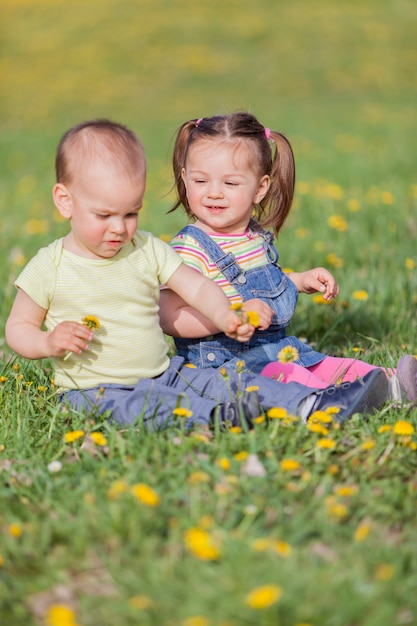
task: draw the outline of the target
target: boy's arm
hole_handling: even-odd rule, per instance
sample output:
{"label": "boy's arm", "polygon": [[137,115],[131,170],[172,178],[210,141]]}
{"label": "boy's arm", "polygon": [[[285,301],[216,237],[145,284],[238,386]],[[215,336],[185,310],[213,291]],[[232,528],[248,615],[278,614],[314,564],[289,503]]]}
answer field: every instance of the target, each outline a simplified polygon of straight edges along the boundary
{"label": "boy's arm", "polygon": [[171,289],[166,288],[161,290],[160,295],[160,321],[162,328],[165,333],[174,337],[201,338],[220,332],[218,327],[215,326],[207,317],[185,302],[181,296],[180,296]]}
{"label": "boy's arm", "polygon": [[49,357],[59,357],[70,351],[78,354],[89,347],[86,342],[93,340],[93,332],[81,323],[75,322],[63,322],[57,325],[52,332],[41,329],[47,310],[41,307],[25,292],[19,288],[6,324],[6,340],[9,346],[22,357],[30,359],[39,359]]}
{"label": "boy's arm", "polygon": [[214,328],[224,332],[229,336],[243,342],[249,340],[253,334],[254,327],[246,323],[242,324],[237,314],[230,309],[230,304],[228,298],[217,284],[208,278],[203,276],[188,266],[182,263],[167,282],[167,286],[180,296],[186,303],[208,318],[214,326]]}

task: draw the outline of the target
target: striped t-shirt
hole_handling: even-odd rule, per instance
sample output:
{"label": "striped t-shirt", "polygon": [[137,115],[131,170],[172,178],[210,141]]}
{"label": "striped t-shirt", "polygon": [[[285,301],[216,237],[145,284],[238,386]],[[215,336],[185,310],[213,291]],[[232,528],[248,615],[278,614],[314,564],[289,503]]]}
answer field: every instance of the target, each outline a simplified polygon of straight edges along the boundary
{"label": "striped t-shirt", "polygon": [[[182,258],[185,263],[205,276],[215,281],[223,290],[231,302],[242,302],[242,298],[221,272],[195,239],[191,235],[180,233],[171,240],[170,244]],[[230,234],[224,235],[210,234],[211,239],[223,249],[226,254],[232,252],[242,269],[249,270],[266,264],[267,260],[264,247],[264,241],[258,233],[249,228],[244,234]]]}

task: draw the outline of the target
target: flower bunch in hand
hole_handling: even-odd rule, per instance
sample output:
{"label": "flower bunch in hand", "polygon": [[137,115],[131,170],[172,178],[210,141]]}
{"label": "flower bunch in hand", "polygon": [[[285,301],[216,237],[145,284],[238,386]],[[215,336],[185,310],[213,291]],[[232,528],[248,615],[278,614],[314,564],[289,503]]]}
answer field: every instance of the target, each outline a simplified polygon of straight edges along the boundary
{"label": "flower bunch in hand", "polygon": [[237,314],[240,319],[242,324],[244,323],[248,323],[256,328],[260,325],[260,318],[258,313],[254,311],[243,311],[243,303],[238,302],[231,305],[231,309]]}

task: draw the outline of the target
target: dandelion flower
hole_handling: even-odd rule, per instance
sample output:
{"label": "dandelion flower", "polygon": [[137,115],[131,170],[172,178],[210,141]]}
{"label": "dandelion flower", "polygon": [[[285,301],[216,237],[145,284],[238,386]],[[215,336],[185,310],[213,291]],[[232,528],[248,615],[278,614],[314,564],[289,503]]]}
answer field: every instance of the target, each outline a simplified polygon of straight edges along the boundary
{"label": "dandelion flower", "polygon": [[47,465],[47,467],[48,471],[52,473],[56,473],[60,471],[62,468],[62,464],[60,461],[56,460],[52,461]]}
{"label": "dandelion flower", "polygon": [[280,540],[276,540],[271,543],[271,548],[277,555],[285,558],[289,557],[292,553],[292,547],[287,542]]}
{"label": "dandelion flower", "polygon": [[230,460],[226,457],[223,457],[217,460],[217,465],[222,469],[226,471],[230,470],[231,464]]}
{"label": "dandelion flower", "polygon": [[283,459],[280,464],[281,469],[284,471],[296,471],[300,469],[301,465],[300,465],[299,461],[298,461],[294,459]]}
{"label": "dandelion flower", "polygon": [[354,495],[357,493],[358,489],[355,485],[341,485],[334,488],[334,490],[335,494],[342,497],[349,497]]}
{"label": "dandelion flower", "polygon": [[268,410],[267,415],[270,419],[284,419],[288,417],[288,413],[286,409],[285,408],[277,407],[272,407],[272,408]]}
{"label": "dandelion flower", "polygon": [[261,610],[269,608],[272,605],[279,601],[282,595],[282,589],[277,585],[270,584],[255,588],[247,595],[245,601],[248,606],[254,609]]}
{"label": "dandelion flower", "polygon": [[83,430],[74,430],[76,431],[71,431],[66,433],[64,437],[65,442],[68,443],[72,443],[77,440],[83,437],[85,433]]}
{"label": "dandelion flower", "polygon": [[145,505],[149,507],[153,507],[158,506],[160,502],[160,498],[158,494],[149,486],[143,483],[138,483],[131,487],[130,491],[135,498]]}
{"label": "dandelion flower", "polygon": [[317,446],[324,449],[330,449],[335,448],[336,444],[334,440],[330,438],[322,438],[317,441]]}
{"label": "dandelion flower", "polygon": [[76,615],[73,609],[66,605],[60,604],[52,604],[48,609],[46,619],[46,626],[78,626],[78,622],[76,620]]}
{"label": "dandelion flower", "polygon": [[16,538],[20,538],[22,535],[22,528],[19,524],[15,523],[11,523],[8,528],[9,533],[12,537]]}
{"label": "dandelion flower", "polygon": [[129,604],[136,609],[143,610],[150,608],[153,604],[152,599],[147,596],[142,594],[138,594],[134,596],[132,596],[129,600]]}
{"label": "dandelion flower", "polygon": [[353,299],[361,301],[365,301],[367,300],[369,296],[367,291],[363,290],[355,290],[352,295]]}
{"label": "dandelion flower", "polygon": [[199,615],[194,615],[196,616],[191,616],[187,618],[183,621],[181,626],[209,626],[210,622],[211,621],[207,618]]}
{"label": "dandelion flower", "polygon": [[184,407],[178,407],[173,410],[173,414],[181,418],[189,418],[192,416],[192,412],[191,410]]}
{"label": "dandelion flower", "polygon": [[260,322],[260,317],[258,313],[254,311],[246,311],[247,322],[256,328],[259,326]]}
{"label": "dandelion flower", "polygon": [[415,429],[413,425],[408,421],[404,420],[399,420],[394,424],[393,428],[393,432],[398,435],[404,436],[408,436],[413,434]]}
{"label": "dandelion flower", "polygon": [[371,528],[370,524],[365,522],[361,522],[356,529],[354,535],[354,539],[356,542],[360,542],[364,540],[365,540],[369,533]]}
{"label": "dandelion flower", "polygon": [[348,228],[348,224],[347,222],[342,216],[338,215],[333,215],[328,218],[328,223],[330,227],[340,232],[344,232],[349,229]]}
{"label": "dandelion flower", "polygon": [[94,443],[98,446],[106,446],[107,444],[107,440],[105,436],[102,433],[98,432],[92,432],[90,436]]}
{"label": "dandelion flower", "polygon": [[187,548],[193,555],[202,560],[214,560],[218,559],[220,555],[220,551],[213,538],[204,528],[194,527],[185,531],[183,536],[185,545]]}
{"label": "dandelion flower", "polygon": [[383,563],[377,566],[375,573],[375,579],[382,582],[390,580],[393,576],[395,572],[395,569],[393,565],[387,563]]}
{"label": "dandelion flower", "polygon": [[298,349],[293,346],[288,345],[281,349],[278,354],[277,357],[280,363],[290,363],[296,361],[299,357]]}
{"label": "dandelion flower", "polygon": [[101,325],[99,319],[95,316],[91,315],[87,315],[82,319],[82,323],[90,329],[99,329]]}

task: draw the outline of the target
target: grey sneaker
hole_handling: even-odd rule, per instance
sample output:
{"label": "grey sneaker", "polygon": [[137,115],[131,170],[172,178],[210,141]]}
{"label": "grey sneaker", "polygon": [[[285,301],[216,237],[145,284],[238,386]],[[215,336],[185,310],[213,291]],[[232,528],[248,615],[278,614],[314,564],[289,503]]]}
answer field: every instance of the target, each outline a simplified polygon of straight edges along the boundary
{"label": "grey sneaker", "polygon": [[245,426],[250,429],[253,427],[252,420],[260,416],[262,412],[259,401],[258,393],[255,391],[246,392],[234,402],[227,402],[219,404],[211,418],[211,426],[218,422],[221,427],[226,426]]}
{"label": "grey sneaker", "polygon": [[402,400],[413,402],[417,400],[417,359],[412,355],[405,355],[399,359],[396,372],[396,377],[399,383],[401,392]]}

